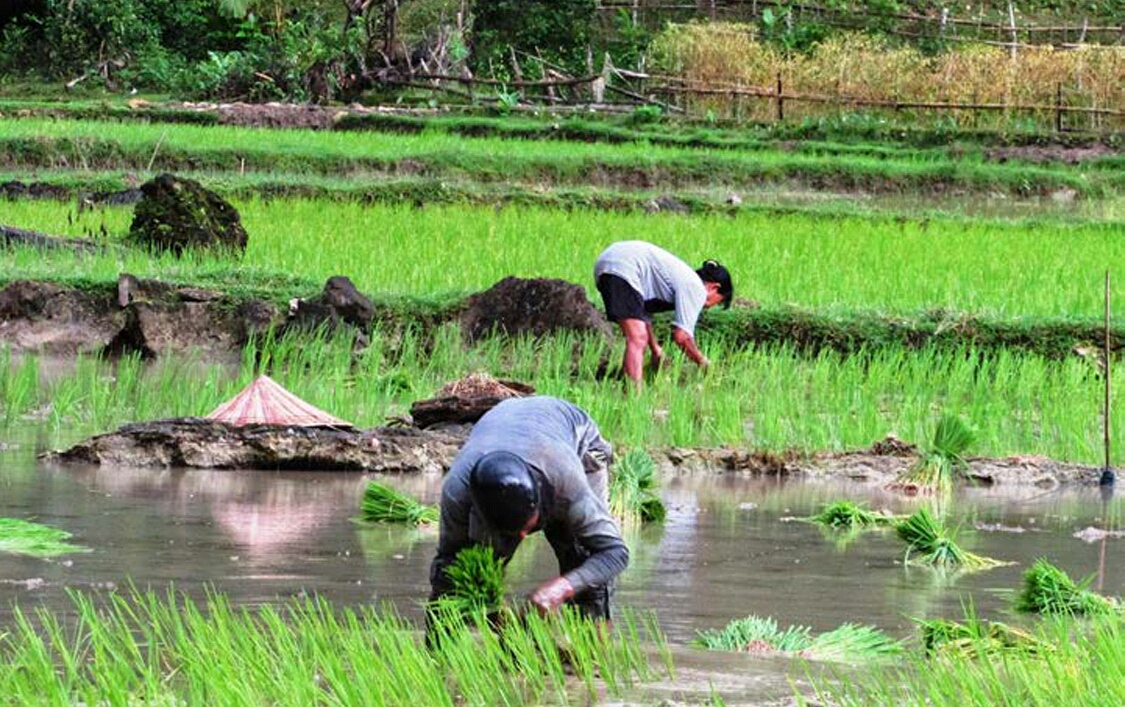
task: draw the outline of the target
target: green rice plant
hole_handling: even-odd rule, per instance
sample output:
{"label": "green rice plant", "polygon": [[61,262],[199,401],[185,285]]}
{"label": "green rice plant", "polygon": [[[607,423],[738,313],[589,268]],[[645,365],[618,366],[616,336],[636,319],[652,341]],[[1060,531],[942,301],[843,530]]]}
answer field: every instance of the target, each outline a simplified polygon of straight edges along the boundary
{"label": "green rice plant", "polygon": [[[8,634],[0,643],[0,705],[47,704],[172,704],[194,707],[212,704],[331,705],[369,704],[384,707],[403,707],[421,704],[444,707],[504,704],[514,707],[583,701],[594,691],[619,698],[638,683],[659,677],[641,645],[637,616],[625,609],[612,635],[567,609],[552,617],[527,616],[523,621],[506,623],[501,632],[452,611],[433,627],[438,639],[424,646],[415,627],[388,606],[351,609],[317,598],[249,609],[233,606],[228,598],[211,592],[202,604],[169,591],[166,595],[133,591],[103,596],[72,592],[73,616],[65,625],[52,612],[41,608],[29,614],[16,607]],[[559,640],[565,639],[570,670],[563,669]],[[661,636],[646,635],[647,641],[662,651]]]}
{"label": "green rice plant", "polygon": [[0,518],[0,552],[4,552],[46,558],[64,554],[90,551],[86,548],[67,542],[72,537],[71,533],[49,526],[18,519]]}
{"label": "green rice plant", "polygon": [[924,506],[908,518],[895,526],[897,535],[907,544],[905,563],[945,569],[954,569],[964,571],[973,571],[989,569],[1009,563],[981,556],[964,550],[956,542],[956,532],[946,527],[943,521],[935,518]]}
{"label": "green rice plant", "polygon": [[904,486],[943,492],[949,491],[968,468],[964,454],[976,439],[976,432],[959,416],[945,413],[938,422],[931,445],[912,466],[898,477],[896,484]]}
{"label": "green rice plant", "polygon": [[841,530],[866,529],[892,526],[904,518],[882,511],[872,511],[859,504],[849,501],[837,501],[824,505],[820,512],[807,518],[808,521],[834,529]]}
{"label": "green rice plant", "polygon": [[1037,623],[1029,632],[1042,650],[1004,650],[998,653],[977,650],[939,649],[940,660],[923,651],[909,653],[904,663],[879,670],[813,676],[811,695],[800,698],[799,702],[859,707],[870,705],[926,705],[930,707],[991,707],[1006,704],[1034,707],[1054,707],[1058,705],[1084,705],[1092,707],[1111,707],[1125,703],[1125,633],[1119,616],[1095,616],[1079,622],[1071,615],[1060,615]]}
{"label": "green rice plant", "polygon": [[1117,601],[1088,590],[1089,579],[1079,583],[1074,581],[1067,573],[1053,565],[1044,558],[1040,558],[1024,573],[1022,590],[1015,596],[1014,610],[1024,613],[1078,615],[1116,614],[1122,610]]}
{"label": "green rice plant", "polygon": [[656,476],[656,464],[647,453],[639,449],[632,449],[623,455],[613,466],[608,489],[610,510],[617,517],[627,523],[641,523],[662,522],[666,515],[666,509],[658,494],[659,485]]}
{"label": "green rice plant", "polygon": [[463,613],[492,612],[498,611],[505,604],[506,590],[503,564],[492,548],[485,545],[472,545],[459,551],[453,562],[445,568],[446,576],[452,585],[448,598],[449,602]]}
{"label": "green rice plant", "polygon": [[364,492],[361,504],[362,517],[365,521],[384,523],[398,523],[416,526],[436,523],[439,519],[438,507],[423,504],[406,494],[383,484],[376,482],[369,482]]}
{"label": "green rice plant", "polygon": [[892,639],[874,627],[845,624],[832,631],[813,636],[809,627],[793,626],[781,629],[773,618],[753,616],[733,620],[723,628],[700,631],[692,643],[710,650],[792,654],[812,659],[849,662],[874,662],[895,656],[902,651],[901,642]]}
{"label": "green rice plant", "polygon": [[999,622],[982,620],[971,615],[964,623],[943,619],[914,619],[919,630],[922,647],[927,655],[942,656],[953,654],[964,657],[998,656],[1003,654],[1034,655],[1051,650],[1051,646],[1028,631]]}

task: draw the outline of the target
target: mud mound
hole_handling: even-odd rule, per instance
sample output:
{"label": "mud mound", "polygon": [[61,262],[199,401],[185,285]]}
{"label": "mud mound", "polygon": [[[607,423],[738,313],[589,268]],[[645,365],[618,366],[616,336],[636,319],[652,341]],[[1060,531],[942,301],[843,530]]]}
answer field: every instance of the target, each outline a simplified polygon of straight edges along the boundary
{"label": "mud mound", "polygon": [[581,286],[558,279],[524,279],[508,276],[488,290],[471,296],[461,317],[462,332],[471,343],[494,334],[513,336],[530,335],[536,337],[566,331],[608,336],[611,330],[603,316],[587,299],[585,290]]}
{"label": "mud mound", "polygon": [[62,187],[41,182],[26,183],[19,180],[10,180],[0,184],[0,197],[10,199],[28,198],[37,199],[65,199],[68,195],[68,191]]}
{"label": "mud mound", "polygon": [[131,238],[139,244],[158,250],[169,250],[178,255],[187,250],[201,248],[215,248],[241,252],[245,250],[248,237],[236,209],[222,197],[193,180],[180,178],[166,172],[140,186],[143,197],[137,204],[130,232]]}
{"label": "mud mound", "polygon": [[412,405],[410,410],[413,421],[417,427],[426,428],[441,424],[463,424],[475,422],[489,410],[505,399],[534,394],[533,386],[513,381],[499,380],[483,373],[476,373],[447,384],[441,388],[433,398],[417,401]]}
{"label": "mud mound", "polygon": [[72,354],[78,352],[96,352],[105,347],[121,327],[115,320],[113,303],[109,296],[101,296],[49,283],[26,281],[15,281],[0,289],[0,341],[14,350],[58,354]]}
{"label": "mud mound", "polygon": [[126,425],[114,432],[93,437],[67,450],[43,455],[50,461],[133,467],[181,467],[231,469],[362,471],[388,473],[438,472],[448,468],[463,439],[449,434],[409,429],[376,428],[368,430],[270,425],[235,426],[201,418],[178,418]]}

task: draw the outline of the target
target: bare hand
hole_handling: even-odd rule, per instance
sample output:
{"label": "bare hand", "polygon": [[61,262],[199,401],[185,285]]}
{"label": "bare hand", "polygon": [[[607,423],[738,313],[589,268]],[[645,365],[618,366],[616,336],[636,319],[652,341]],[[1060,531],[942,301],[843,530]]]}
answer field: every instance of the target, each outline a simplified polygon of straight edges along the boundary
{"label": "bare hand", "polygon": [[531,604],[543,615],[556,611],[561,605],[574,596],[575,591],[572,585],[565,577],[559,576],[542,584],[533,591],[529,597]]}

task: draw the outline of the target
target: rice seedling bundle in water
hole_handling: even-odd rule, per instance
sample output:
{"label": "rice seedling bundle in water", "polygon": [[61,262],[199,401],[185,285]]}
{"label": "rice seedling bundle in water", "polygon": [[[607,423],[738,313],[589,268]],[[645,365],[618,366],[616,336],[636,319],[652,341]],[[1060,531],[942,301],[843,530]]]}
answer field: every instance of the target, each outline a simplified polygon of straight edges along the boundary
{"label": "rice seedling bundle in water", "polygon": [[1040,558],[1024,573],[1022,589],[1015,599],[1014,608],[1023,613],[1082,615],[1104,615],[1122,611],[1119,601],[1098,594],[1087,589],[1089,579],[1078,584],[1067,573],[1051,564],[1044,558]]}
{"label": "rice seedling bundle in water", "polygon": [[914,514],[896,526],[896,533],[908,546],[906,553],[907,563],[912,564],[970,571],[987,569],[1008,563],[979,555],[966,551],[955,542],[955,534],[925,508],[921,508]]}
{"label": "rice seedling bundle in water", "polygon": [[977,438],[974,431],[962,418],[947,413],[939,420],[932,444],[913,465],[896,479],[898,485],[926,490],[946,491],[952,489],[957,479],[963,476],[968,467],[964,454]]}
{"label": "rice seedling bundle in water", "polygon": [[377,482],[370,482],[365,490],[361,506],[363,519],[372,522],[401,523],[415,526],[436,523],[439,519],[439,512],[436,507],[423,504],[408,495]]}
{"label": "rice seedling bundle in water", "polygon": [[624,521],[629,521],[645,523],[663,521],[666,515],[666,509],[658,494],[655,463],[645,451],[635,449],[628,452],[613,466],[609,488],[610,509],[613,514]]}
{"label": "rice seedling bundle in water", "polygon": [[63,554],[88,551],[88,549],[65,541],[73,534],[56,528],[19,519],[0,518],[0,552],[4,552],[39,557],[51,557]]}
{"label": "rice seedling bundle in water", "polygon": [[781,629],[773,618],[753,615],[732,621],[724,628],[701,631],[693,643],[711,650],[793,654],[812,659],[851,662],[869,662],[881,660],[902,653],[901,642],[892,639],[874,627],[851,624],[844,624],[832,631],[813,636],[809,627],[793,626]]}
{"label": "rice seedling bundle in water", "polygon": [[902,518],[882,511],[872,511],[859,504],[848,501],[837,501],[825,505],[818,514],[811,516],[807,519],[811,522],[837,529],[864,529],[880,527],[889,527]]}
{"label": "rice seedling bundle in water", "polygon": [[1051,646],[1028,632],[1000,622],[983,621],[972,617],[964,623],[943,619],[917,620],[923,648],[927,655],[955,655],[959,657],[972,658],[1011,653],[1019,655],[1035,655],[1051,650]]}

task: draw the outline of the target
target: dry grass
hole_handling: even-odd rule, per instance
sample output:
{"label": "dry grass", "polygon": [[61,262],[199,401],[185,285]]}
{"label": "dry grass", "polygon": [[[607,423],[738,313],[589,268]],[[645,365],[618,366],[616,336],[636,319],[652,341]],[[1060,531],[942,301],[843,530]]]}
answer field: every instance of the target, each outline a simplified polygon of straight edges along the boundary
{"label": "dry grass", "polygon": [[[670,25],[653,43],[652,58],[661,71],[681,78],[694,87],[754,87],[772,91],[780,71],[786,93],[845,96],[874,101],[935,102],[964,104],[1055,105],[1057,88],[1061,85],[1066,105],[1125,110],[1125,47],[1089,45],[1071,51],[1048,47],[1021,47],[1013,59],[1004,47],[967,46],[931,57],[911,48],[891,46],[879,39],[861,35],[841,35],[822,42],[810,53],[784,57],[776,48],[757,42],[754,26],[725,23]],[[688,103],[691,111],[715,110],[761,120],[773,119],[774,106],[771,100],[748,98],[737,108],[730,97],[712,96]],[[829,104],[787,102],[786,116],[799,117],[835,113],[840,107]],[[985,126],[1014,117],[1005,112],[973,113],[960,111],[956,114],[964,126]],[[1053,111],[1045,111],[1041,118],[1053,118]]]}

